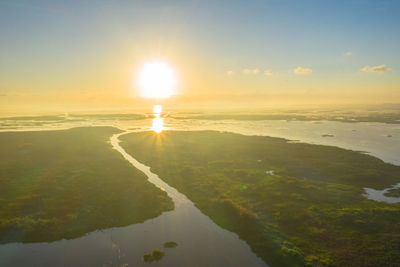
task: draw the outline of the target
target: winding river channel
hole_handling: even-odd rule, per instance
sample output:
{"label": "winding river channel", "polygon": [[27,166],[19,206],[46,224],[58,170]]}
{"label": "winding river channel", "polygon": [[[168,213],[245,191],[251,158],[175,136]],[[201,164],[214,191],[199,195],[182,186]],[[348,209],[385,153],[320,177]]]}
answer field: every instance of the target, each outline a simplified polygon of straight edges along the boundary
{"label": "winding river channel", "polygon": [[155,174],[151,172],[150,167],[143,165],[127,153],[119,144],[119,137],[131,131],[126,131],[113,135],[110,139],[111,145],[128,161],[135,167],[143,172],[148,177],[148,181],[167,193],[174,203],[175,207],[173,211],[165,212],[158,217],[141,223],[119,228],[114,228],[90,233],[80,238],[69,240],[64,240],[48,243],[11,243],[0,246],[0,266],[134,266],[149,266],[142,259],[143,255],[157,248],[161,248],[164,242],[172,240],[177,242],[179,246],[175,248],[165,249],[165,256],[161,261],[150,263],[154,266],[269,266],[252,252],[249,246],[234,233],[221,228],[199,210],[187,197],[165,183]]}
{"label": "winding river channel", "polygon": [[[134,121],[121,121],[89,120],[79,122],[71,122],[37,127],[5,128],[0,131],[21,131],[66,129],[82,126],[114,126],[124,131],[110,137],[110,144],[132,165],[146,174],[149,181],[166,192],[175,204],[175,209],[141,223],[123,227],[91,232],[80,238],[46,243],[11,243],[0,245],[0,266],[149,266],[142,259],[143,255],[157,248],[161,248],[165,241],[176,241],[180,246],[165,250],[165,256],[161,261],[151,263],[151,266],[268,266],[253,253],[248,245],[235,234],[219,227],[209,218],[200,212],[188,198],[164,182],[146,166],[134,159],[119,144],[119,137],[130,132],[149,130],[150,120]],[[348,149],[363,151],[392,164],[400,165],[400,125],[393,125],[377,123],[356,123],[352,124],[326,121],[316,122],[252,121],[221,121],[177,120],[165,118],[164,129],[189,130],[212,130],[232,132],[247,135],[260,135],[281,137],[302,142],[336,146]],[[383,195],[386,191],[366,188],[365,196],[373,200],[393,203],[400,201],[400,198],[389,198]]]}

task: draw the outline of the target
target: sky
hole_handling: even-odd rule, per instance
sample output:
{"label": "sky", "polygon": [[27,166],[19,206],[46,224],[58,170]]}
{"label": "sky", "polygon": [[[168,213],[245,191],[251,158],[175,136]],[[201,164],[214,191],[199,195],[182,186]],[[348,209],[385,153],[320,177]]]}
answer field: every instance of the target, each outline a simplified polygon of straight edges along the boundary
{"label": "sky", "polygon": [[0,0],[0,111],[51,110],[143,108],[155,101],[141,98],[138,93],[137,74],[145,63],[156,60],[167,62],[175,71],[177,78],[176,96],[162,101],[164,105],[194,109],[207,106],[224,107],[253,107],[319,104],[375,104],[400,102],[400,0],[315,0],[193,1],[145,0],[141,1],[97,0],[58,1],[54,0]]}

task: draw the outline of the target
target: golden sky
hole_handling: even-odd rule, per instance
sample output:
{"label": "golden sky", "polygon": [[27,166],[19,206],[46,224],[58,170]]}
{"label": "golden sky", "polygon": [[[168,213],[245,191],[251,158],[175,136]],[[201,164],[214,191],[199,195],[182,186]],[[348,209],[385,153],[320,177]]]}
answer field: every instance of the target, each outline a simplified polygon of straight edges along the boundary
{"label": "golden sky", "polygon": [[175,108],[198,108],[211,107],[220,108],[282,106],[309,104],[362,103],[400,103],[400,79],[398,73],[400,58],[398,50],[400,43],[399,16],[400,4],[393,2],[367,1],[335,1],[323,4],[319,1],[308,1],[301,4],[297,1],[234,1],[227,5],[217,1],[89,1],[69,3],[42,1],[17,1],[0,2],[0,24],[8,26],[0,28],[2,39],[0,46],[0,112],[29,110],[62,111],[93,109],[142,109],[155,102],[139,97],[137,76],[144,64],[156,60],[166,62],[174,69],[177,79],[176,96],[160,102]]}

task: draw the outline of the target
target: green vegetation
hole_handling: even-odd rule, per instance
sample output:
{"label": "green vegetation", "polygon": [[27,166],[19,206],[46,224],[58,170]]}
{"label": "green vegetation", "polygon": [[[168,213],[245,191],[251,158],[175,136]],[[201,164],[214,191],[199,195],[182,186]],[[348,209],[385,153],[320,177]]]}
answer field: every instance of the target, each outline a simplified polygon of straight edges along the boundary
{"label": "green vegetation", "polygon": [[[148,253],[143,256],[143,260],[148,263],[150,263],[154,261],[158,261],[162,259],[164,257],[165,253],[163,250],[155,249],[152,252]],[[169,241],[164,243],[164,248],[174,248],[178,246],[178,243],[173,241]]]}
{"label": "green vegetation", "polygon": [[159,215],[164,211],[173,209],[173,203],[166,193],[160,190],[148,182],[146,176],[128,163],[108,142],[110,136],[119,130],[109,127],[93,127],[91,128],[78,128],[62,131],[0,133],[0,242],[39,242],[75,238],[94,230],[127,225],[140,222]]}
{"label": "green vegetation", "polygon": [[285,139],[212,132],[214,131],[184,132],[149,133],[134,133],[123,136],[121,145],[132,155],[140,161],[152,167],[152,171],[188,197],[206,214],[221,226],[235,232],[250,245],[256,253],[272,266],[400,266],[400,204],[388,204],[367,199],[362,196],[364,187],[383,189],[400,181],[400,167],[387,164],[372,156],[334,147],[296,143],[288,143]]}
{"label": "green vegetation", "polygon": [[384,195],[388,197],[400,197],[400,188],[392,188],[394,189],[389,189]]}
{"label": "green vegetation", "polygon": [[144,261],[150,263],[154,261],[158,261],[162,259],[164,256],[165,252],[162,250],[156,249],[151,252],[144,255],[143,258]]}
{"label": "green vegetation", "polygon": [[174,241],[167,241],[169,242],[165,242],[163,246],[165,247],[163,248],[174,248],[178,246],[178,243]]}

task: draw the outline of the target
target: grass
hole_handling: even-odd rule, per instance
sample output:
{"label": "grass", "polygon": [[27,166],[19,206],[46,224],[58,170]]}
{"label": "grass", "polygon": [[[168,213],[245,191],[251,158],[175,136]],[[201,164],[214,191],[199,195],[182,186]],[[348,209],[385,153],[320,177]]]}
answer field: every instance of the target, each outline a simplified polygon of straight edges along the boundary
{"label": "grass", "polygon": [[95,230],[128,225],[141,222],[159,215],[164,211],[173,209],[173,203],[166,193],[160,190],[148,182],[146,176],[129,164],[108,142],[110,136],[120,130],[109,127],[92,127],[58,131],[0,133],[0,242],[41,242],[75,238]]}
{"label": "grass", "polygon": [[[400,167],[391,165],[371,156],[356,152],[333,147],[298,143],[288,143],[285,139],[267,137],[247,136],[209,131],[189,132],[172,131],[160,134],[150,133],[134,133],[123,136],[121,145],[135,158],[147,165],[165,181],[186,195],[204,213],[221,226],[236,233],[250,245],[253,250],[271,266],[400,266],[400,204],[388,204],[369,200],[363,197],[363,187],[386,188],[400,181]],[[274,173],[265,173],[271,169]]]}
{"label": "grass", "polygon": [[148,263],[150,263],[154,261],[158,261],[162,259],[164,257],[165,253],[163,250],[155,249],[152,252],[148,253],[143,256],[143,260]]}
{"label": "grass", "polygon": [[400,188],[392,188],[394,189],[389,189],[384,195],[388,197],[400,197]]}
{"label": "grass", "polygon": [[165,242],[163,246],[165,247],[163,248],[174,248],[178,246],[178,243],[174,241],[167,241],[169,242]]}

